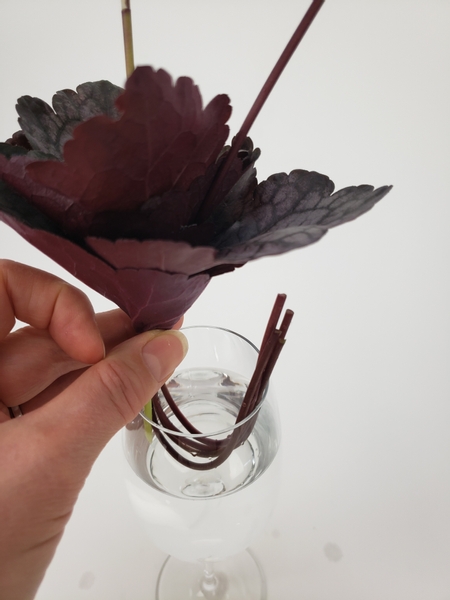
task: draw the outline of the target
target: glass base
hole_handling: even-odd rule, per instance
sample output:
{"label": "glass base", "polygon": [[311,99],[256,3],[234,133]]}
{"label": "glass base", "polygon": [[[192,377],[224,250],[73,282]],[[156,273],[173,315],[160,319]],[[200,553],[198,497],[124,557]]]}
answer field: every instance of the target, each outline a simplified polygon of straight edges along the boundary
{"label": "glass base", "polygon": [[169,556],[165,561],[159,574],[156,589],[156,600],[267,600],[267,586],[263,569],[250,549],[233,557],[213,563],[208,563],[204,566],[200,563],[192,563],[184,562]]}

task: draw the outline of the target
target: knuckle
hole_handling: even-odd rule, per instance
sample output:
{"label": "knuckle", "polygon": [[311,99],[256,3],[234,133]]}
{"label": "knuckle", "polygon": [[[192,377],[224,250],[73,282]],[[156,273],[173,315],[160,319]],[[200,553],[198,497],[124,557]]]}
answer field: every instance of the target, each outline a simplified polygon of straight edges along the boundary
{"label": "knuckle", "polygon": [[100,384],[109,399],[125,423],[133,419],[142,407],[145,402],[146,394],[145,386],[138,372],[128,365],[126,367],[122,364],[112,359],[103,363],[102,367],[99,371]]}

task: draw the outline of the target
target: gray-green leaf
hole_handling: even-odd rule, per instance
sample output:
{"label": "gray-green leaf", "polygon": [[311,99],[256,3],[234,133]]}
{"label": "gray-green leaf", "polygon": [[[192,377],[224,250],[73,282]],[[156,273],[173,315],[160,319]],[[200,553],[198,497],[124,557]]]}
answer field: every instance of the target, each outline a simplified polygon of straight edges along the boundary
{"label": "gray-green leaf", "polygon": [[26,96],[19,98],[16,108],[19,115],[19,123],[33,149],[38,152],[62,161],[64,144],[72,138],[74,128],[81,123],[95,116],[104,115],[115,119],[120,117],[114,102],[123,90],[107,81],[86,82],[78,86],[76,92],[68,89],[57,92],[53,97],[52,101],[53,109],[45,102],[37,98]]}

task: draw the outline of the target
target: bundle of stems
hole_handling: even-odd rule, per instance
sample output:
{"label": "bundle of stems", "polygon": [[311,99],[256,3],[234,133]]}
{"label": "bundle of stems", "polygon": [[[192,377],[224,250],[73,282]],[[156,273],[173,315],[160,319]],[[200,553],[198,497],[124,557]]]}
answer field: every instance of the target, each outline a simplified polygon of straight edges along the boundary
{"label": "bundle of stems", "polygon": [[[213,469],[223,463],[237,447],[244,443],[254,428],[259,412],[258,408],[263,398],[271,375],[285,342],[286,334],[294,314],[292,310],[286,309],[278,329],[276,324],[279,322],[286,298],[285,294],[279,294],[276,299],[264,334],[253,375],[249,383],[237,416],[232,433],[222,439],[215,439],[204,434],[196,428],[182,412],[172,397],[166,384],[152,399],[154,426],[153,430],[159,441],[173,458],[186,467],[198,470],[206,470]],[[171,419],[161,405],[160,392],[167,402],[167,410],[173,414]],[[182,429],[174,424],[173,417],[175,417]],[[185,437],[188,433],[196,437]]]}

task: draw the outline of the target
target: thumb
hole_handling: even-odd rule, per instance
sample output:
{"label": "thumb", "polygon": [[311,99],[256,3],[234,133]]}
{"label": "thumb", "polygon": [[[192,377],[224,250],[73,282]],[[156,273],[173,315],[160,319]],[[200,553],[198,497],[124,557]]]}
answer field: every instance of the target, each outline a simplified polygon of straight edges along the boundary
{"label": "thumb", "polygon": [[136,416],[142,408],[154,395],[182,360],[187,350],[187,339],[178,331],[151,331],[140,334],[114,348],[106,358],[92,366],[71,385],[58,396],[34,414],[42,420],[39,426],[48,428],[49,441],[57,454],[54,458],[59,462],[62,458],[66,467],[71,467],[83,477],[83,471],[87,469],[86,475],[95,459],[112,436]]}
{"label": "thumb", "polygon": [[[21,598],[32,598],[51,559],[74,504],[95,459],[109,439],[125,424],[134,418],[143,405],[154,395],[182,359],[187,348],[187,343],[183,335],[175,331],[157,332],[153,331],[139,335],[116,347],[107,357],[88,369],[74,382],[57,396],[43,406],[17,419],[10,420],[1,426],[0,455],[4,459],[0,473],[0,507],[1,537],[5,543],[0,546],[0,596],[3,589],[22,590]],[[7,598],[19,598],[14,592]]]}

